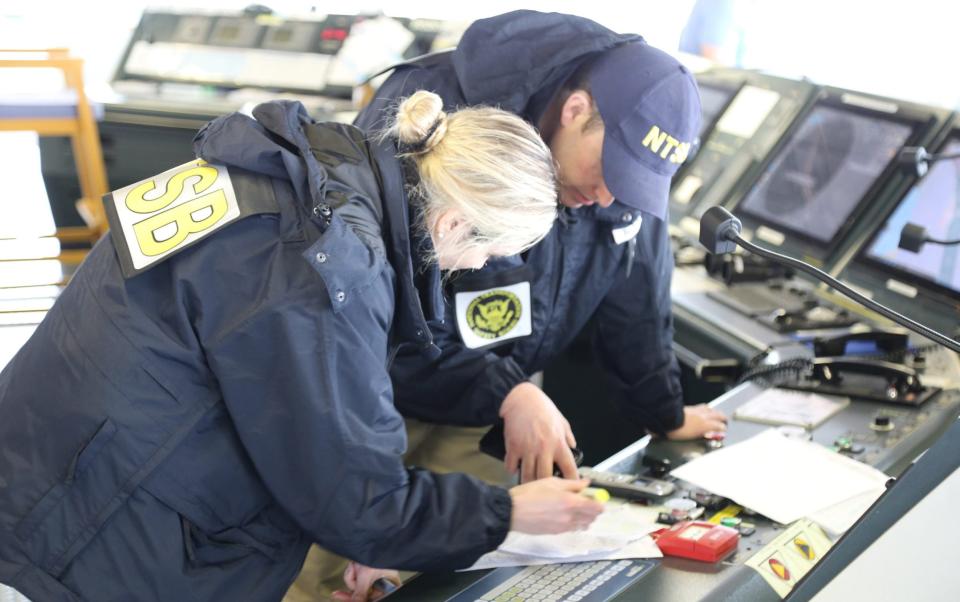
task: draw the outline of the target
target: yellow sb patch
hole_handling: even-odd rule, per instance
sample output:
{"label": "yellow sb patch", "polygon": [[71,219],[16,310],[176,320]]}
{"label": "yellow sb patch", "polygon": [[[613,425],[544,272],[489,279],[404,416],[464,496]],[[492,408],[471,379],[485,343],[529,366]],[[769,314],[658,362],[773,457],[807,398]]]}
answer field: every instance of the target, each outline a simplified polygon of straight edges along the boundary
{"label": "yellow sb patch", "polygon": [[220,165],[209,164],[201,160],[194,160],[146,180],[120,189],[104,197],[114,242],[119,252],[125,277],[129,277],[143,271],[200,240],[240,217],[241,213],[227,167]]}
{"label": "yellow sb patch", "polygon": [[476,348],[531,334],[530,299],[530,282],[521,282],[512,285],[479,291],[460,292],[455,295],[458,328],[464,343],[469,348]]}

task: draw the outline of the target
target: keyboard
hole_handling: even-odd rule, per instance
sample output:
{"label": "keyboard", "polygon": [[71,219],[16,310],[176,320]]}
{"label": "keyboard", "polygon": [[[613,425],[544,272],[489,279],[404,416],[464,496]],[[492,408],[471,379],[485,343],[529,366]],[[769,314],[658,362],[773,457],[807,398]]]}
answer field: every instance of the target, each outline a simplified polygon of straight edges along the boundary
{"label": "keyboard", "polygon": [[656,563],[646,560],[626,559],[496,569],[453,597],[448,602],[606,602],[642,578],[654,567]]}

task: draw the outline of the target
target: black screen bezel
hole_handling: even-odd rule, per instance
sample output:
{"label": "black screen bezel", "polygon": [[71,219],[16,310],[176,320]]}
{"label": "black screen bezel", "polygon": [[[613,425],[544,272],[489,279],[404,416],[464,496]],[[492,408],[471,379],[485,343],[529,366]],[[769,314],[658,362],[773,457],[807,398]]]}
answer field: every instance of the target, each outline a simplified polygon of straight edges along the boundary
{"label": "black screen bezel", "polygon": [[700,144],[711,136],[718,122],[723,116],[730,106],[734,99],[746,82],[741,82],[734,84],[732,82],[727,84],[719,81],[703,81],[698,83],[699,88],[709,88],[715,91],[720,91],[727,94],[727,98],[722,104],[719,110],[707,126],[703,130],[703,134],[700,138]]}
{"label": "black screen bezel", "polygon": [[[890,204],[877,226],[858,251],[854,260],[854,264],[866,267],[880,275],[886,275],[905,282],[918,289],[944,298],[948,301],[956,301],[960,296],[960,292],[940,284],[924,276],[870,256],[869,250],[875,242],[880,233],[904,200],[922,179],[916,177],[897,197],[895,202]],[[960,126],[953,128],[937,148],[938,151],[944,149],[952,142],[960,143]],[[931,169],[937,167],[932,164]]]}
{"label": "black screen bezel", "polygon": [[898,168],[896,155],[893,156],[875,180],[856,203],[831,239],[825,241],[809,235],[802,230],[785,225],[768,221],[765,217],[742,207],[742,203],[757,184],[772,162],[776,160],[785,149],[789,140],[813,113],[816,108],[823,106],[847,111],[856,114],[904,124],[911,126],[911,130],[901,148],[915,144],[925,131],[935,120],[933,114],[909,107],[905,107],[897,103],[897,111],[893,113],[872,109],[856,104],[843,102],[843,92],[828,93],[815,101],[802,116],[798,117],[790,130],[765,160],[762,167],[758,170],[751,186],[738,200],[733,209],[739,216],[748,218],[751,223],[744,223],[755,228],[761,225],[794,237],[800,243],[811,250],[818,249],[823,251],[822,255],[818,252],[809,253],[820,260],[834,252],[853,227],[857,217],[861,214],[868,201],[876,196]]}

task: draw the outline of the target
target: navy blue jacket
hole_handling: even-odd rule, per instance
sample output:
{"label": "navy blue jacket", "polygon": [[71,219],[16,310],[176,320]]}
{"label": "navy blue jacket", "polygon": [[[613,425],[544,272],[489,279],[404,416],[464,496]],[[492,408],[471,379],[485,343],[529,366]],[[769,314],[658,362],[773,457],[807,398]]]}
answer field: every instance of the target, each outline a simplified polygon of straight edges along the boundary
{"label": "navy blue jacket", "polygon": [[37,601],[202,600],[279,600],[298,573],[311,541],[367,565],[419,569],[464,567],[499,544],[508,530],[511,504],[508,493],[466,476],[404,469],[401,458],[406,442],[403,422],[393,405],[387,363],[392,346],[432,350],[426,318],[439,315],[438,278],[432,288],[414,288],[413,274],[424,273],[411,253],[411,232],[401,170],[391,143],[372,144],[353,126],[312,123],[299,103],[261,104],[253,119],[237,113],[214,121],[198,135],[196,153],[211,164],[227,165],[236,195],[259,204],[261,212],[235,221],[136,276],[124,278],[114,238],[99,241],[32,337],[0,374],[0,579]]}
{"label": "navy blue jacket", "polygon": [[[419,354],[401,352],[392,368],[397,405],[403,414],[427,420],[479,425],[495,422],[502,400],[515,385],[542,369],[569,345],[591,318],[596,318],[595,350],[599,362],[620,386],[622,410],[639,426],[661,433],[677,428],[683,421],[679,370],[671,345],[673,336],[670,291],[673,266],[666,223],[657,217],[645,215],[634,242],[617,244],[611,233],[641,217],[638,212],[616,202],[605,210],[595,206],[569,211],[545,239],[521,258],[489,262],[482,271],[461,275],[448,291],[451,300],[457,287],[476,283],[475,288],[506,284],[525,271],[532,288],[532,334],[493,348],[467,349],[459,335],[454,305],[448,306],[446,320],[429,324],[443,353],[432,361]],[[563,14],[519,11],[475,22],[465,33],[457,49],[398,66],[379,89],[373,103],[360,114],[355,123],[364,129],[381,129],[395,100],[423,88],[441,94],[448,111],[464,105],[495,105],[515,113],[536,124],[557,89],[585,59],[623,43],[639,41],[639,36],[617,34],[587,19]]]}

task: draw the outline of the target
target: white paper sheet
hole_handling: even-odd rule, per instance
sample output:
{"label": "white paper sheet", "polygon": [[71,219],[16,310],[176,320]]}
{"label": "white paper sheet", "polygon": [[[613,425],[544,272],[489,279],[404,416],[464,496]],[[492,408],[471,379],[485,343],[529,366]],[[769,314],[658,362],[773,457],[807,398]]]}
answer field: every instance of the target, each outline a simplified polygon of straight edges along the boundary
{"label": "white paper sheet", "polygon": [[832,506],[816,511],[807,517],[818,524],[833,538],[837,538],[849,529],[885,491],[885,487],[881,486]]}
{"label": "white paper sheet", "polygon": [[483,556],[473,565],[463,570],[468,571],[504,567],[523,566],[603,560],[613,560],[643,558],[662,558],[662,553],[651,537],[647,535],[618,550],[611,552],[588,554],[563,558],[548,558],[515,554],[496,550]]}
{"label": "white paper sheet", "polygon": [[730,499],[778,522],[786,524],[883,486],[888,477],[880,471],[812,442],[789,439],[772,428],[747,440],[704,455],[672,471],[673,476]]}
{"label": "white paper sheet", "polygon": [[765,390],[736,409],[733,416],[738,419],[774,425],[793,425],[813,429],[850,404],[848,398],[818,395],[813,393],[774,388]]}
{"label": "white paper sheet", "polygon": [[661,557],[661,552],[648,534],[662,527],[656,524],[657,511],[646,507],[611,499],[601,515],[586,530],[550,535],[533,535],[511,532],[496,551],[486,554],[467,570],[476,570],[496,567],[519,566],[612,559]]}

